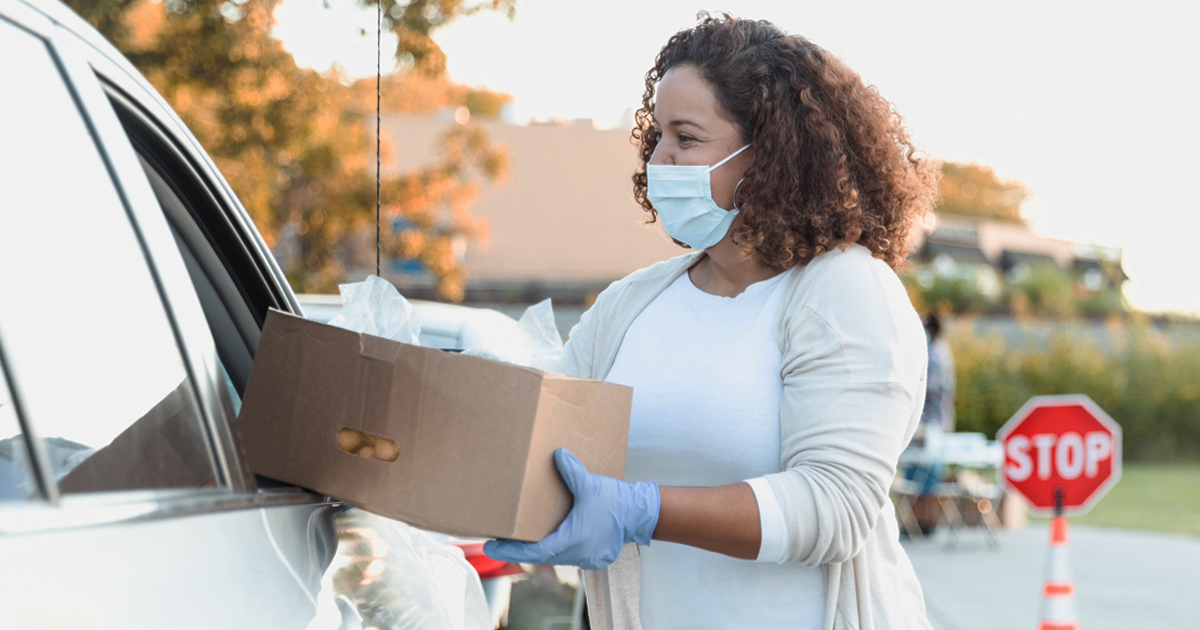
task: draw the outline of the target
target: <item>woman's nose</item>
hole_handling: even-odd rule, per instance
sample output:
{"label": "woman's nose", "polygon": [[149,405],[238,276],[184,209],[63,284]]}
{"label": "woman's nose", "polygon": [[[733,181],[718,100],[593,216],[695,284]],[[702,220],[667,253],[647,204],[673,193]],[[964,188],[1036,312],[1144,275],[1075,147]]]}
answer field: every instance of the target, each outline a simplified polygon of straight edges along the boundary
{"label": "woman's nose", "polygon": [[655,165],[674,164],[673,156],[670,155],[670,151],[664,148],[664,145],[660,142],[656,147],[652,154],[651,158],[648,163]]}

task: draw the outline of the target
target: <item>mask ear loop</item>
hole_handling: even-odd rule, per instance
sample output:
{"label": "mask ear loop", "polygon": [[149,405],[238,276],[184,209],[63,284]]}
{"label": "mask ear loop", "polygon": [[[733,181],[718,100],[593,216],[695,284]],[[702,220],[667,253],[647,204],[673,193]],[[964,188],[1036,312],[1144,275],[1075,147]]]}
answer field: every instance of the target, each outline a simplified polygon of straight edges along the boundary
{"label": "mask ear loop", "polygon": [[715,170],[738,155],[751,146],[751,144],[747,144],[742,147],[736,151],[726,157],[713,166],[709,167],[709,173]]}
{"label": "mask ear loop", "polygon": [[[751,146],[751,144],[747,144],[713,166],[709,170],[710,173],[735,157]],[[733,198],[734,208],[731,210],[735,212],[741,212],[737,205],[737,193],[741,185],[745,178],[743,176],[735,187]]]}

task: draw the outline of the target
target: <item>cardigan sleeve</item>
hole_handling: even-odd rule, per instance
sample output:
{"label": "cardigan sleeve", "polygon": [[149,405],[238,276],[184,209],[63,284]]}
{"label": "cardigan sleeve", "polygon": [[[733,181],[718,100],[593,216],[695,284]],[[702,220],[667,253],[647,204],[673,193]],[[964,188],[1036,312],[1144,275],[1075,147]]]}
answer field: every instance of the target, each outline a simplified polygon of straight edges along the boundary
{"label": "cardigan sleeve", "polygon": [[625,281],[621,280],[612,284],[599,294],[594,304],[583,313],[578,323],[570,329],[557,370],[560,373],[581,378],[602,380],[606,374],[597,373],[603,368],[604,354],[608,352],[615,354],[616,349],[609,349],[604,346],[606,341],[604,333],[612,325],[614,296],[622,292]]}
{"label": "cardigan sleeve", "polygon": [[601,379],[606,375],[597,373],[603,360],[601,356],[604,352],[602,331],[611,324],[614,295],[620,293],[628,279],[623,279],[611,284],[600,293],[591,307],[584,311],[579,321],[569,332],[557,370],[560,373],[581,378]]}
{"label": "cardigan sleeve", "polygon": [[898,278],[886,265],[858,248],[834,255],[798,299],[787,302],[776,332],[783,351],[781,417],[781,472],[767,476],[783,510],[790,537],[788,560],[811,566],[849,561],[863,549],[885,505],[899,454],[912,435],[920,415],[924,394],[926,351],[921,324]]}
{"label": "cardigan sleeve", "polygon": [[594,305],[583,313],[579,322],[570,329],[557,370],[559,373],[582,378],[592,378],[591,366],[594,359],[594,349],[596,338],[596,306]]}

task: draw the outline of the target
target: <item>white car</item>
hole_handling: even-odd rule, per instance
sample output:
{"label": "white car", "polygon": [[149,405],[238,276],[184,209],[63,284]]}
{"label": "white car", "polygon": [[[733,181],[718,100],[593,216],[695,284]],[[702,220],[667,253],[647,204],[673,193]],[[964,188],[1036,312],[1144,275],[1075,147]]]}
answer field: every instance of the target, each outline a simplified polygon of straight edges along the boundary
{"label": "white car", "polygon": [[[428,617],[434,627],[490,627],[470,601],[484,601],[478,581],[460,555],[457,561],[470,578],[448,606],[414,610],[412,598],[379,580],[393,575],[409,580],[407,587],[428,590],[421,572],[376,564],[372,558],[400,557],[379,545],[377,533],[344,526],[339,550],[338,518],[346,519],[345,507],[329,498],[253,475],[238,445],[235,405],[245,386],[268,308],[301,314],[301,307],[257,230],[208,155],[167,104],[125,58],[79,17],[55,0],[0,0],[0,307],[0,628],[307,628],[317,614],[324,584],[352,581],[339,598],[342,626],[377,625],[402,605],[412,621]],[[369,601],[355,589],[369,583],[382,601]],[[405,543],[420,552],[423,543],[414,535]]]}

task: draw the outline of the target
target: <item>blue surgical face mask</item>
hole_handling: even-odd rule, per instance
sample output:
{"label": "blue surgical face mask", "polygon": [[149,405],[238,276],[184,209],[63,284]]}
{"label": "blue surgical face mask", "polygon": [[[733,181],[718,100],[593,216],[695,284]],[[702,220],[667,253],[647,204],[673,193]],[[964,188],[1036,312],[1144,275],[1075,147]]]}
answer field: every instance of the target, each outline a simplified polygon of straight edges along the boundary
{"label": "blue surgical face mask", "polygon": [[647,165],[647,197],[653,205],[668,235],[696,250],[703,250],[716,244],[726,235],[738,212],[737,208],[727,210],[720,208],[712,198],[710,173],[751,146],[747,145],[712,166]]}

